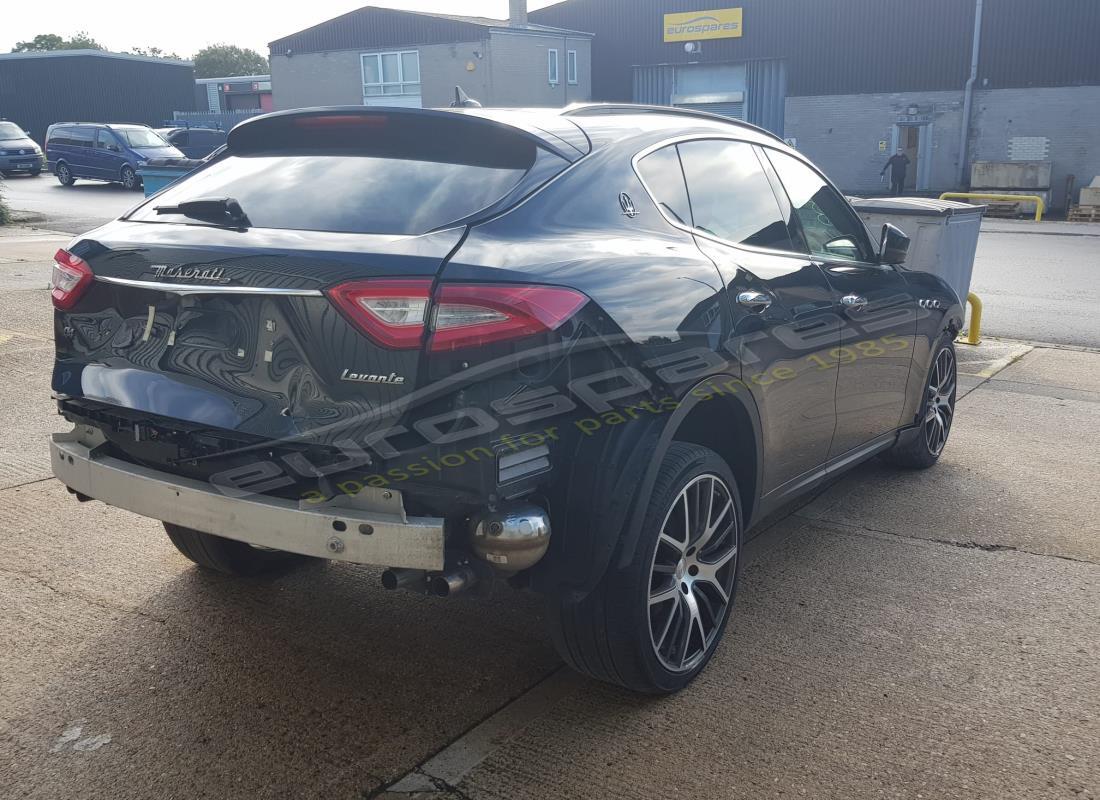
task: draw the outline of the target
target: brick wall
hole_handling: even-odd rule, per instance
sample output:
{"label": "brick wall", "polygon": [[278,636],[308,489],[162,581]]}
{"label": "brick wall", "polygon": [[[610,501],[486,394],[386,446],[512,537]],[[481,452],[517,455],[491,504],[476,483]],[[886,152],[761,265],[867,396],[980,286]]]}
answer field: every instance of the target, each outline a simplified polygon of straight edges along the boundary
{"label": "brick wall", "polygon": [[[940,92],[801,97],[789,97],[786,102],[786,135],[797,139],[797,148],[822,167],[844,191],[855,193],[883,192],[886,188],[878,174],[889,155],[894,123],[913,106],[931,112],[932,162],[928,191],[955,191],[963,93]],[[1100,86],[981,90],[974,94],[969,161],[1006,161],[1029,152],[1027,137],[1050,140],[1046,154],[1035,157],[1052,161],[1052,206],[1065,207],[1065,176],[1075,174],[1077,187],[1087,184],[1100,173]],[[879,152],[878,142],[887,141],[887,153]],[[1016,139],[1016,148],[1010,151],[1011,140]]]}
{"label": "brick wall", "polygon": [[1077,179],[1071,202],[1077,203],[1077,190],[1100,174],[1100,86],[984,90],[975,92],[970,151],[972,160],[1000,161],[1010,159],[1010,139],[1021,137],[1044,137],[1049,139],[1049,152],[1045,159],[1052,161],[1052,206],[1065,207],[1065,177],[1072,173]]}
{"label": "brick wall", "polygon": [[[491,101],[493,105],[503,107],[561,107],[576,102],[588,102],[591,98],[591,42],[586,38],[569,38],[558,36],[539,36],[494,31],[491,42],[493,56]],[[553,48],[559,51],[559,82],[553,86],[549,83],[548,66],[548,51]],[[578,84],[570,85],[567,81],[567,50],[576,50],[578,54]]]}
{"label": "brick wall", "polygon": [[[797,148],[822,168],[842,190],[851,193],[883,193],[890,187],[880,179],[880,173],[891,154],[893,127],[912,105],[931,115],[930,129],[932,137],[929,191],[946,191],[954,188],[959,146],[962,92],[899,93],[808,97],[787,97],[785,135],[797,139]],[[886,152],[879,150],[879,143],[885,141]]]}

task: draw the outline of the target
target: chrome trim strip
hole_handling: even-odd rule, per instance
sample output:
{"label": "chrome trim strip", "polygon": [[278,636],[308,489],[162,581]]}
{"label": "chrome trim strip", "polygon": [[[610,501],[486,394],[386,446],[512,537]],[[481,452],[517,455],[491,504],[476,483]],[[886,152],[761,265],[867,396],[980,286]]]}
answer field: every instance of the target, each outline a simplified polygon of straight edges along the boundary
{"label": "chrome trim strip", "polygon": [[182,295],[205,294],[268,295],[307,297],[322,297],[323,291],[315,289],[298,289],[213,285],[207,286],[180,284],[175,284],[102,276],[97,275],[94,280],[112,284],[160,291]]}

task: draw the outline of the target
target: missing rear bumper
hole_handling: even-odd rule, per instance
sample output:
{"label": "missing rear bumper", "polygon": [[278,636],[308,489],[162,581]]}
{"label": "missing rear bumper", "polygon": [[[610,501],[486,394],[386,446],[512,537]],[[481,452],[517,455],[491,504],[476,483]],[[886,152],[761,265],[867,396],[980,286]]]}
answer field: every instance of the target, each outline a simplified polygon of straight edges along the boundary
{"label": "missing rear bumper", "polygon": [[77,432],[52,435],[51,462],[54,475],[73,492],[148,517],[262,547],[345,562],[428,570],[444,569],[444,519],[433,517],[408,517],[350,508],[327,507],[322,510],[305,509],[293,501],[259,495],[245,498],[226,496],[207,483],[161,472],[98,453],[93,443]]}

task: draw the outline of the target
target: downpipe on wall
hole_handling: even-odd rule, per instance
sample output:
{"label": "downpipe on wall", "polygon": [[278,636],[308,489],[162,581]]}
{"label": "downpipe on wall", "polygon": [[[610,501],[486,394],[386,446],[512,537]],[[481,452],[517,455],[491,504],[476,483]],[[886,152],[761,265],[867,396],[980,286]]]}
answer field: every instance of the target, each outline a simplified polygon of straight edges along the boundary
{"label": "downpipe on wall", "polygon": [[974,86],[978,76],[982,21],[983,15],[983,0],[975,0],[975,14],[970,73],[964,89],[964,99],[962,113],[957,184],[960,188],[967,184],[965,180],[969,157],[969,140]]}

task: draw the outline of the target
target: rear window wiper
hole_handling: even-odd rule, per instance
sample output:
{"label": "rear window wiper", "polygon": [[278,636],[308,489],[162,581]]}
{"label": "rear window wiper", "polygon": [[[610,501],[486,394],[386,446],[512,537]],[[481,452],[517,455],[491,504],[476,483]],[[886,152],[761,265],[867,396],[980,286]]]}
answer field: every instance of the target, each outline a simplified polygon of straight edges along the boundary
{"label": "rear window wiper", "polygon": [[211,197],[185,201],[173,206],[155,206],[154,211],[158,214],[177,214],[192,218],[214,223],[234,227],[244,228],[251,227],[251,222],[236,199],[228,197]]}

